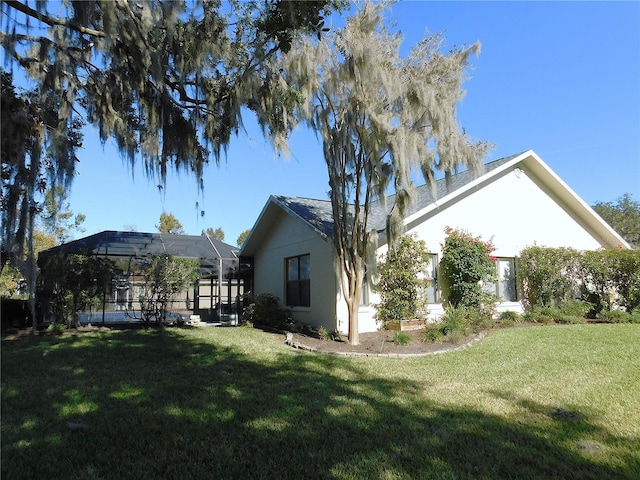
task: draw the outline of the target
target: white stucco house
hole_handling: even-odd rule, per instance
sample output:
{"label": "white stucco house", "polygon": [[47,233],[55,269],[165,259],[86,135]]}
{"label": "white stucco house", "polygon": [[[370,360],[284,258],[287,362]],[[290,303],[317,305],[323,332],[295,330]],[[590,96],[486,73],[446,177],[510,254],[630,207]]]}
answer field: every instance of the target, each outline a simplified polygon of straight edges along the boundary
{"label": "white stucco house", "polygon": [[[443,311],[437,285],[437,267],[447,226],[467,230],[472,234],[493,241],[499,280],[494,287],[501,300],[498,310],[523,310],[515,289],[515,259],[525,247],[536,245],[551,247],[571,247],[581,250],[605,248],[629,248],[628,244],[556,175],[532,150],[487,163],[482,174],[474,175],[470,170],[454,174],[448,183],[443,179],[438,181],[434,199],[428,186],[419,186],[417,198],[404,221],[406,233],[414,233],[426,242],[432,256],[432,287],[428,293],[429,309],[436,316]],[[348,328],[347,307],[342,297],[331,235],[333,227],[331,201],[294,197],[270,196],[240,252],[240,256],[253,258],[253,294],[270,293],[280,298],[283,304],[290,307],[296,320],[303,323],[346,333]],[[379,300],[368,285],[364,288],[359,315],[360,333],[378,330],[379,326],[374,319],[375,305]],[[372,207],[371,227],[379,231],[379,253],[386,250],[385,228],[387,211],[379,203]],[[387,208],[392,208],[395,199],[391,196],[387,200]]]}

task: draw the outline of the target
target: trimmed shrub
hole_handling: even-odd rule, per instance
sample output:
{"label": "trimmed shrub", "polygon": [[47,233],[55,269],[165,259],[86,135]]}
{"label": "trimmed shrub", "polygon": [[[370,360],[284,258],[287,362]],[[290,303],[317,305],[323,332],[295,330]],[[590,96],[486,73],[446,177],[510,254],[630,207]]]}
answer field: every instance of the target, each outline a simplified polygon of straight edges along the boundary
{"label": "trimmed shrub", "polygon": [[541,324],[546,325],[553,323],[553,318],[548,315],[543,313],[540,307],[536,307],[528,310],[524,313],[523,318],[526,322],[537,323]]}
{"label": "trimmed shrub", "polygon": [[560,304],[559,309],[563,315],[577,317],[583,320],[585,319],[587,313],[592,309],[592,305],[587,302],[575,299],[565,301]]}
{"label": "trimmed shrub", "polygon": [[602,311],[598,314],[598,319],[607,323],[630,323],[631,318],[630,314],[624,311],[618,310],[608,310]]}
{"label": "trimmed shrub", "polygon": [[535,246],[526,248],[522,251],[518,260],[518,270],[519,288],[522,294],[523,301],[527,309],[533,309],[537,307],[557,307],[563,302],[574,298],[578,284],[579,274],[579,265],[580,253],[576,250],[569,248],[549,248]]}
{"label": "trimmed shrub", "polygon": [[491,318],[481,311],[476,309],[463,307],[451,308],[446,311],[439,323],[435,324],[431,324],[426,327],[424,333],[424,340],[428,342],[442,340],[457,343],[465,336],[472,332],[476,332],[483,329],[492,327],[494,323]]}
{"label": "trimmed shrub", "polygon": [[430,326],[425,328],[423,335],[423,342],[432,342],[441,341],[444,337],[444,335],[438,326]]}
{"label": "trimmed shrub", "polygon": [[637,309],[631,312],[627,312],[619,310],[613,310],[603,311],[599,313],[598,318],[600,320],[607,323],[633,323],[637,324],[640,323],[640,309]]}
{"label": "trimmed shrub", "polygon": [[525,320],[530,322],[546,324],[554,323],[567,324],[573,324],[584,323],[586,320],[586,314],[592,307],[589,303],[577,300],[569,300],[561,303],[558,307],[536,307],[527,311],[524,316]]}
{"label": "trimmed shrub", "polygon": [[617,294],[616,302],[628,312],[633,312],[635,309],[640,307],[640,250],[610,250],[604,252],[610,267],[613,286]]}
{"label": "trimmed shrub", "polygon": [[397,322],[403,320],[411,320],[417,318],[419,311],[426,301],[426,297],[424,293],[424,282],[420,277],[426,270],[430,259],[425,242],[412,235],[406,235],[401,237],[395,249],[388,252],[378,267],[379,280],[373,289],[380,294],[380,301],[376,306],[375,318],[385,327],[391,322]]}
{"label": "trimmed shrub", "polygon": [[568,301],[579,298],[589,303],[591,307],[587,315],[592,318],[597,316],[601,311],[608,311],[620,306],[629,313],[640,306],[640,250],[604,250],[581,252],[567,248],[529,247],[522,251],[518,260],[519,286],[527,311],[540,307],[567,309],[560,306]]}
{"label": "trimmed shrub", "polygon": [[484,241],[479,237],[473,237],[468,231],[453,229],[448,227],[444,230],[447,234],[442,250],[442,258],[440,265],[443,293],[448,304],[455,309],[461,307],[467,307],[478,309],[494,305],[497,300],[495,295],[483,290],[483,283],[491,283],[496,281],[496,274],[495,257],[490,256],[494,248],[491,242]]}
{"label": "trimmed shrub", "polygon": [[292,317],[290,310],[281,306],[279,298],[272,294],[268,293],[264,293],[257,296],[254,302],[249,305],[245,310],[245,316],[248,321],[255,325],[268,326],[268,327],[281,328],[287,330],[295,330],[295,323]]}
{"label": "trimmed shrub", "polygon": [[341,335],[339,331],[335,330],[331,330],[331,331],[322,326],[320,326],[317,331],[318,335],[322,340],[331,341],[337,341],[341,340]]}
{"label": "trimmed shrub", "polygon": [[579,317],[574,315],[563,313],[562,309],[553,307],[542,307],[539,312],[545,317],[551,318],[552,322],[563,324],[577,324],[582,323],[585,321],[584,317]]}
{"label": "trimmed shrub", "polygon": [[607,311],[611,309],[615,301],[614,288],[614,284],[611,272],[611,262],[608,261],[606,251],[599,250],[597,251],[585,251],[581,259],[581,283],[582,297],[593,305],[593,309],[590,313],[590,317],[597,317],[602,310]]}

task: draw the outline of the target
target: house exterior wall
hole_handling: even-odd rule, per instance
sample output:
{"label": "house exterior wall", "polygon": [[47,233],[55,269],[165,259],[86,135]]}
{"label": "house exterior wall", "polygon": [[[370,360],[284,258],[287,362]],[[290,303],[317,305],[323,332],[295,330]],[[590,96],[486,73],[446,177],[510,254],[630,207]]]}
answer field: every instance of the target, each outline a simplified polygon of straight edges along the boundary
{"label": "house exterior wall", "polygon": [[[415,234],[426,242],[429,251],[438,262],[441,258],[441,246],[446,236],[445,227],[463,229],[495,244],[494,254],[501,269],[499,281],[494,287],[507,298],[513,299],[513,260],[526,247],[536,245],[547,247],[570,247],[580,250],[594,250],[602,247],[614,248],[621,240],[597,218],[580,199],[531,152],[526,152],[517,160],[497,165],[491,174],[482,176],[406,219],[406,232]],[[348,333],[348,315],[338,276],[333,245],[309,224],[277,203],[269,203],[261,216],[259,234],[247,253],[254,256],[254,290],[256,294],[269,293],[286,300],[285,258],[309,254],[311,266],[310,306],[293,308],[295,320],[317,327]],[[359,331],[363,333],[377,330],[379,326],[374,317],[379,298],[368,285],[359,313]],[[498,307],[498,311],[505,310],[523,311],[520,301],[504,301]],[[436,318],[444,312],[442,304],[434,303],[429,306],[430,318]],[[377,256],[387,250],[381,239],[381,246],[377,252]]]}
{"label": "house exterior wall", "polygon": [[429,249],[439,253],[446,236],[444,229],[448,226],[467,230],[475,236],[480,235],[487,240],[492,240],[496,248],[494,256],[512,257],[518,255],[524,248],[534,245],[549,247],[571,247],[583,250],[600,248],[601,244],[575,220],[571,213],[565,210],[547,193],[536,183],[535,179],[523,169],[513,169],[506,172],[499,178],[442,209],[433,212],[409,225],[408,233],[415,233],[426,242]]}
{"label": "house exterior wall", "polygon": [[[516,257],[526,247],[535,245],[547,247],[570,247],[581,250],[595,250],[603,246],[566,210],[537,181],[534,175],[528,172],[522,165],[502,173],[500,177],[485,185],[479,186],[467,194],[459,196],[450,204],[443,203],[436,209],[409,219],[407,234],[413,233],[426,242],[429,252],[437,254],[440,261],[446,226],[467,230],[474,236],[481,236],[485,240],[491,240],[495,246],[494,256],[499,257]],[[362,308],[359,320],[361,333],[378,329],[373,317],[375,308]],[[498,306],[498,311],[505,310],[523,311],[520,302],[506,302]],[[431,314],[436,318],[443,313],[442,304],[430,305]],[[371,304],[379,303],[379,296],[373,293],[369,296]],[[384,245],[378,250],[378,254],[384,253],[388,247]]]}
{"label": "house exterior wall", "polygon": [[294,256],[309,254],[311,263],[310,288],[310,307],[296,307],[290,308],[296,321],[316,327],[322,326],[330,330],[336,329],[336,297],[337,285],[333,257],[333,251],[331,242],[323,238],[309,226],[301,221],[283,212],[272,223],[269,235],[265,236],[254,256],[254,286],[255,294],[270,293],[278,297],[283,305],[286,300],[286,282],[285,259]]}

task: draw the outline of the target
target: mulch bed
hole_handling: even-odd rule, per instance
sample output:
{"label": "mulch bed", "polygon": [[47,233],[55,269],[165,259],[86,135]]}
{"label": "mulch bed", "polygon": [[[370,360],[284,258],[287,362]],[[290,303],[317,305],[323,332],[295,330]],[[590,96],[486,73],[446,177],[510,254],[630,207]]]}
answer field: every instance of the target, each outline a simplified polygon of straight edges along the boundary
{"label": "mulch bed", "polygon": [[421,330],[402,332],[407,334],[412,339],[406,344],[400,345],[393,342],[394,332],[381,330],[376,332],[364,333],[359,334],[359,345],[354,346],[349,344],[346,339],[338,341],[327,340],[314,336],[296,333],[292,334],[286,334],[285,343],[295,348],[315,352],[328,354],[375,357],[395,357],[400,358],[442,353],[465,348],[478,342],[485,336],[485,332],[466,336],[456,343],[446,342],[427,342],[423,341],[424,332]]}

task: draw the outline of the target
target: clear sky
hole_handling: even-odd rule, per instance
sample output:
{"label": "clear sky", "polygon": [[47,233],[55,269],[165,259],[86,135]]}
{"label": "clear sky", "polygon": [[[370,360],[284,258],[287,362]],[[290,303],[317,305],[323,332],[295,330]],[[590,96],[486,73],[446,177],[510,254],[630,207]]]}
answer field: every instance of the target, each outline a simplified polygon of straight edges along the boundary
{"label": "clear sky", "polygon": [[[472,62],[471,78],[464,84],[468,94],[458,108],[460,123],[472,137],[489,141],[495,145],[486,162],[532,149],[580,196],[590,205],[598,201],[613,201],[627,192],[640,201],[640,2],[443,2],[401,1],[388,14],[404,34],[407,50],[427,32],[445,32],[447,49],[481,40],[483,50]],[[293,135],[290,158],[277,157],[248,117],[248,132],[235,139],[220,166],[210,165],[206,171],[204,193],[199,193],[195,180],[187,175],[171,175],[162,193],[137,167],[133,172],[109,143],[103,148],[94,132],[87,132],[70,198],[71,211],[86,214],[85,232],[75,238],[105,230],[123,230],[132,226],[140,232],[155,232],[161,212],[167,211],[178,217],[187,234],[199,234],[208,227],[224,229],[226,242],[234,245],[239,233],[253,226],[270,194],[327,199],[327,175],[320,145],[311,131],[300,130]]]}

